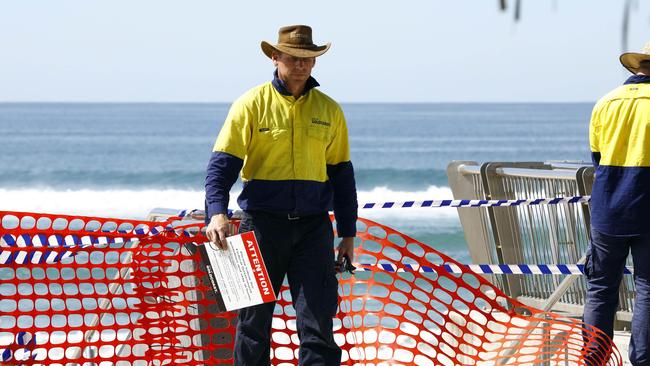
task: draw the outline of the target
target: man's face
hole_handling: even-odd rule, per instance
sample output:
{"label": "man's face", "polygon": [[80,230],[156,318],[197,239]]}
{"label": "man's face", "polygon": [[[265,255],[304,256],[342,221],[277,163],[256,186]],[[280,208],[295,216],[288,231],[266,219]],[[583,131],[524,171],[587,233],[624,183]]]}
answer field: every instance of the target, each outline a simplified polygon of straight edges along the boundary
{"label": "man's face", "polygon": [[272,56],[274,63],[277,67],[280,78],[289,83],[303,83],[307,81],[315,64],[315,57],[303,58],[295,57],[287,54],[274,52]]}

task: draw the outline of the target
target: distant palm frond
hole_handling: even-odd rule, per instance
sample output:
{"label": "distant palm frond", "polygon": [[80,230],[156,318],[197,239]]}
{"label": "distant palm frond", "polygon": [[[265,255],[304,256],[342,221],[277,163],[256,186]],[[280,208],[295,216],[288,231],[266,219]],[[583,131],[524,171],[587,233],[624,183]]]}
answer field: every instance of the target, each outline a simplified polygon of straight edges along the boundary
{"label": "distant palm frond", "polygon": [[624,7],[623,15],[622,30],[622,37],[621,41],[622,45],[622,52],[628,51],[627,50],[627,44],[629,28],[629,20],[631,4],[631,0],[625,0]]}
{"label": "distant palm frond", "polygon": [[520,17],[521,7],[521,0],[516,0],[515,5],[514,15],[514,19],[515,21],[519,21]]}
{"label": "distant palm frond", "polygon": [[[621,46],[623,52],[627,51],[628,47],[628,43],[630,22],[630,15],[632,7],[637,3],[633,0],[623,0],[623,13],[621,35]],[[515,0],[513,14],[515,23],[521,19],[521,0]],[[507,0],[498,0],[499,4],[499,9],[504,12],[508,10],[508,4]],[[557,4],[554,1],[554,8]]]}

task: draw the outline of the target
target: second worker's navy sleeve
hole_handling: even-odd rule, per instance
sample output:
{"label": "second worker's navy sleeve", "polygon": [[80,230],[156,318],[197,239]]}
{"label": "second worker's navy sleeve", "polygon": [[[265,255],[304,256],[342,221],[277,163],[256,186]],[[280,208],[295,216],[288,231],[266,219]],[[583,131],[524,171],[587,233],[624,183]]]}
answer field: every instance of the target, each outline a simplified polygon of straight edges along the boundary
{"label": "second worker's navy sleeve", "polygon": [[206,221],[207,223],[214,214],[227,213],[229,201],[229,191],[236,181],[243,164],[243,160],[237,157],[224,152],[213,152],[207,167],[207,173],[205,181],[205,189],[206,197],[205,201],[206,215]]}
{"label": "second worker's navy sleeve", "polygon": [[591,154],[593,166],[596,168],[600,165],[601,153],[599,152],[592,152]]}

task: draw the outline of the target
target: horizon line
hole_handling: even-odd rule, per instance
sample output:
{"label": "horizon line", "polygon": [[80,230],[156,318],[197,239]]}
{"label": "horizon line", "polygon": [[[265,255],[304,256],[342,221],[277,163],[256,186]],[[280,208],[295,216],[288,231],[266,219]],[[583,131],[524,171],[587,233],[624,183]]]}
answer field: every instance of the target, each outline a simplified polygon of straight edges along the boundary
{"label": "horizon line", "polygon": [[[336,101],[340,104],[587,104],[585,103],[595,104],[597,101]],[[4,101],[0,100],[0,104],[232,104],[234,101],[50,101],[46,100],[40,101]]]}

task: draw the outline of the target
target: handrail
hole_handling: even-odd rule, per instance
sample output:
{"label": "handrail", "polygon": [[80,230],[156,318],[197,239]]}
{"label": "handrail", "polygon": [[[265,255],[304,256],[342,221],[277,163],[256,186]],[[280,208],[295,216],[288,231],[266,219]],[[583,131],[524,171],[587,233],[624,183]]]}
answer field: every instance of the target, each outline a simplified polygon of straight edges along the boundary
{"label": "handrail", "polygon": [[467,174],[467,175],[471,174],[478,175],[480,174],[480,166],[476,165],[472,165],[460,164],[457,169],[458,173],[463,174]]}
{"label": "handrail", "polygon": [[514,177],[537,178],[555,179],[570,180],[575,180],[575,171],[563,170],[542,170],[534,169],[512,168],[497,168],[496,171],[498,175],[505,177]]}
{"label": "handrail", "polygon": [[[564,165],[558,170],[545,170],[535,169],[513,168],[497,168],[496,171],[498,175],[505,177],[516,177],[539,178],[545,178],[569,180],[575,180],[575,171],[568,169],[568,165]],[[469,174],[480,175],[480,166],[475,166],[462,164],[458,166],[458,172],[462,174]]]}

